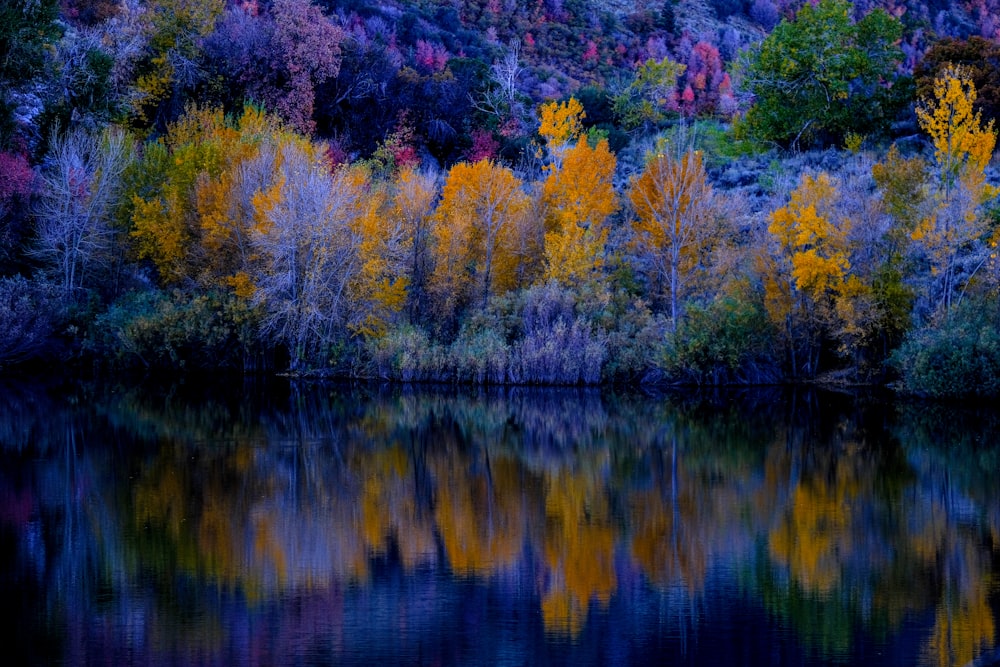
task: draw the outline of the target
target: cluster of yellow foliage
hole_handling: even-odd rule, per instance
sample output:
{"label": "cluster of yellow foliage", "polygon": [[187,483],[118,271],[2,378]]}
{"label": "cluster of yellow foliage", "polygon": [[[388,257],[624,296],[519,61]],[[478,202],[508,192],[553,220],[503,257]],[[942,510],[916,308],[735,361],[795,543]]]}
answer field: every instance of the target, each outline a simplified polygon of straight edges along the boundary
{"label": "cluster of yellow foliage", "polygon": [[564,285],[573,286],[598,276],[604,262],[605,245],[608,232],[604,225],[605,221],[617,211],[618,206],[613,184],[616,160],[604,139],[592,148],[586,138],[582,137],[565,154],[560,166],[551,165],[543,187],[543,200],[545,208],[545,280],[553,279]]}
{"label": "cluster of yellow foliage", "polygon": [[583,130],[582,121],[586,116],[581,103],[572,97],[564,103],[554,102],[546,103],[541,106],[539,111],[540,117],[539,135],[544,138],[549,146],[560,146],[576,140]]}

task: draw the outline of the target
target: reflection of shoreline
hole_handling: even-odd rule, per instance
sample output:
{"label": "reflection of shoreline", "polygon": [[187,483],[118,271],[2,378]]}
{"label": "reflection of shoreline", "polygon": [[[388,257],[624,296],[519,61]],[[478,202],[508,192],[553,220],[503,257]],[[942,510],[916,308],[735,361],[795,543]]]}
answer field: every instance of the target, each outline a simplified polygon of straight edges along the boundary
{"label": "reflection of shoreline", "polygon": [[[429,577],[428,587],[499,586],[541,616],[546,631],[575,640],[636,581],[672,604],[705,598],[714,567],[741,573],[740,586],[781,622],[795,627],[802,641],[824,655],[848,653],[859,628],[898,628],[906,618],[942,605],[951,627],[935,627],[931,642],[958,657],[992,642],[993,613],[982,596],[993,565],[975,531],[997,534],[997,497],[986,495],[973,470],[960,474],[967,486],[944,488],[941,475],[961,461],[927,463],[912,452],[939,451],[889,438],[883,416],[842,411],[822,401],[799,398],[817,419],[785,421],[783,405],[753,415],[737,404],[677,406],[661,399],[577,391],[514,390],[423,394],[412,390],[362,393],[363,401],[339,388],[319,387],[278,397],[213,401],[202,394],[123,392],[97,402],[103,427],[85,409],[53,410],[80,435],[96,438],[74,450],[93,467],[110,515],[96,519],[90,557],[125,577],[113,585],[122,595],[145,580],[168,592],[182,581],[244,601],[246,614],[270,613],[278,599],[323,597],[330,591],[351,591],[361,597],[381,577]],[[54,475],[68,452],[53,433],[47,455]],[[216,620],[213,632],[228,633],[228,621]],[[407,627],[430,631],[414,617]],[[440,603],[407,599],[404,605]]]}

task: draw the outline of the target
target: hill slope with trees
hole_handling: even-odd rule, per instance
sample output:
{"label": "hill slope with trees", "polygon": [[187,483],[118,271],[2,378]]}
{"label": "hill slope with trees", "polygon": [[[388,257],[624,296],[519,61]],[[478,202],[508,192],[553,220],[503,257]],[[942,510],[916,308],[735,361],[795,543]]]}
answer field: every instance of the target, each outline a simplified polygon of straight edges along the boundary
{"label": "hill slope with trees", "polygon": [[718,384],[811,379],[886,383],[922,394],[945,396],[1000,392],[1000,316],[994,121],[1000,113],[998,7],[979,3],[697,1],[633,3],[572,0],[476,0],[367,3],[305,0],[15,0],[0,12],[0,365],[54,359],[131,368],[186,369],[208,367],[467,382],[580,383],[645,380]]}

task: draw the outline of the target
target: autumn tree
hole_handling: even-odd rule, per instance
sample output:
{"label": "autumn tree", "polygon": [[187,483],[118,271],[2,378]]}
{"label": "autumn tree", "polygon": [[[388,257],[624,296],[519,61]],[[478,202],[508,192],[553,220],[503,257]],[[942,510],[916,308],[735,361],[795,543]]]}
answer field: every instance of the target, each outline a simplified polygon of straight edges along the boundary
{"label": "autumn tree", "polygon": [[604,263],[605,245],[608,233],[605,222],[618,208],[613,180],[617,160],[610,151],[606,140],[602,140],[592,147],[586,137],[580,137],[574,146],[565,151],[560,164],[553,164],[548,167],[549,173],[542,187],[545,215],[545,280],[555,280],[566,286],[573,286],[597,277]]}
{"label": "autumn tree", "polygon": [[576,140],[583,130],[582,122],[585,116],[583,108],[579,101],[572,97],[564,102],[551,102],[543,104],[539,109],[539,134],[545,141],[554,159],[562,147]]}
{"label": "autumn tree", "polygon": [[894,79],[896,66],[903,56],[897,44],[902,31],[901,24],[880,9],[873,10],[857,22],[851,20],[852,4],[846,0],[820,0],[819,4],[805,3],[798,12],[794,21],[783,20],[750,55],[742,73],[744,85],[755,100],[744,120],[746,132],[757,139],[794,147],[809,145],[825,139],[837,140],[849,131],[866,134],[884,127],[893,119],[898,101],[893,98],[893,90],[886,84]]}
{"label": "autumn tree", "polygon": [[275,175],[272,185],[253,196],[255,223],[252,240],[263,264],[257,283],[253,300],[265,309],[264,332],[270,340],[288,347],[292,370],[301,370],[314,364],[329,365],[334,346],[345,338],[349,320],[350,296],[349,286],[361,269],[359,250],[362,239],[358,231],[360,184],[348,168],[340,169],[332,174],[324,162],[321,148],[299,138],[266,147],[256,159],[271,164]]}
{"label": "autumn tree", "polygon": [[996,141],[996,133],[991,122],[983,126],[980,113],[975,111],[976,89],[962,68],[947,68],[935,81],[932,98],[923,99],[917,109],[918,122],[930,137],[933,145],[937,175],[934,210],[918,224],[912,234],[920,255],[929,266],[931,274],[931,300],[946,311],[950,309],[956,296],[960,299],[974,276],[988,258],[986,228],[982,206],[997,195],[997,189],[986,183],[984,171],[992,156]]}
{"label": "autumn tree", "polygon": [[391,223],[401,225],[410,248],[406,272],[409,276],[408,299],[411,319],[415,319],[426,310],[428,283],[432,266],[432,229],[434,208],[438,198],[439,184],[437,176],[425,171],[420,171],[413,167],[408,167],[401,170],[392,186],[391,198],[387,216]]}
{"label": "autumn tree", "polygon": [[667,295],[672,328],[676,332],[682,308],[696,273],[708,269],[710,251],[720,238],[720,209],[712,188],[708,183],[700,151],[682,150],[675,153],[668,151],[650,157],[643,172],[632,181],[628,195],[636,216],[632,224],[637,254],[646,265],[651,277]]}
{"label": "autumn tree", "polygon": [[96,266],[109,261],[115,239],[119,232],[112,223],[112,210],[121,192],[122,175],[132,157],[132,147],[122,130],[111,128],[102,133],[90,134],[80,129],[55,138],[51,145],[48,163],[52,166],[42,173],[39,198],[35,213],[37,222],[35,254],[44,260],[53,272],[63,289],[68,291],[83,286],[86,274]]}
{"label": "autumn tree", "polygon": [[227,118],[220,110],[192,109],[183,117],[169,126],[165,137],[146,144],[141,164],[141,173],[131,195],[130,212],[131,235],[139,258],[151,260],[164,283],[181,284],[189,282],[207,286],[228,285],[244,296],[249,295],[250,231],[254,221],[253,194],[270,185],[274,175],[254,159],[264,141],[289,134],[275,118],[254,107],[247,107],[237,119]]}
{"label": "autumn tree", "polygon": [[805,175],[787,204],[771,213],[768,230],[774,245],[773,252],[760,256],[765,292],[765,303],[770,319],[786,333],[792,375],[802,371],[810,375],[817,371],[823,338],[831,333],[836,323],[836,298],[845,288],[850,267],[846,243],[849,221],[839,219],[836,212],[837,186],[827,173],[822,172],[816,177]]}
{"label": "autumn tree", "polygon": [[[452,168],[445,182],[435,221],[435,267],[431,279],[431,287],[442,313],[449,316],[458,308],[473,302],[485,306],[491,296],[517,287],[519,267],[536,259],[519,252],[520,238],[530,233],[528,216],[529,199],[521,181],[510,169],[489,161],[482,161],[474,164],[461,163]],[[541,247],[531,250],[531,254],[540,254]]]}
{"label": "autumn tree", "polygon": [[365,168],[340,166],[337,172],[345,172],[352,190],[357,193],[354,204],[357,214],[352,229],[358,240],[358,270],[348,286],[348,328],[351,333],[369,338],[382,336],[406,304],[410,275],[411,248],[413,241],[407,220],[389,214],[392,202],[384,184],[375,184]]}

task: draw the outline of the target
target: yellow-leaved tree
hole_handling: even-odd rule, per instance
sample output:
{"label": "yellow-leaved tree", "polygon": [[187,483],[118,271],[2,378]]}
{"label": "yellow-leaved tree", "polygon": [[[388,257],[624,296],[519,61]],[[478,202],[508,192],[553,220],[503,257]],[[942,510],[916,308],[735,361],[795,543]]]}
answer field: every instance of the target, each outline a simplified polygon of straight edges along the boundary
{"label": "yellow-leaved tree", "polygon": [[565,286],[574,286],[599,277],[604,261],[605,245],[608,231],[604,223],[618,208],[613,182],[616,160],[604,139],[592,148],[585,137],[580,137],[575,146],[565,152],[561,165],[551,165],[542,192],[545,214],[545,280],[555,280]]}
{"label": "yellow-leaved tree", "polygon": [[707,269],[712,249],[720,240],[722,228],[721,208],[707,180],[700,151],[686,150],[675,155],[664,152],[650,158],[642,174],[631,183],[629,198],[636,215],[632,224],[637,253],[655,283],[668,299],[672,328],[676,331],[682,307],[696,273]]}
{"label": "yellow-leaved tree", "polygon": [[935,161],[939,176],[935,193],[933,211],[917,224],[912,234],[917,256],[929,266],[930,275],[924,286],[927,298],[933,306],[948,312],[957,298],[961,298],[978,271],[989,259],[991,245],[995,247],[996,239],[989,239],[983,208],[984,204],[997,196],[997,189],[986,183],[984,171],[992,156],[997,140],[992,121],[984,125],[978,112],[972,110],[978,95],[968,73],[960,67],[948,67],[934,81],[933,97],[924,99],[917,109],[918,122],[929,135],[935,148]]}
{"label": "yellow-leaved tree", "polygon": [[164,283],[196,283],[204,287],[230,286],[239,295],[249,297],[252,293],[253,254],[249,234],[254,220],[253,194],[269,187],[273,178],[273,166],[256,160],[263,142],[291,136],[276,119],[253,107],[247,107],[238,119],[227,118],[219,109],[191,109],[180,120],[170,125],[164,137],[147,145],[140,166],[145,183],[132,194],[131,233],[139,258],[153,261]]}
{"label": "yellow-leaved tree", "polygon": [[431,286],[441,317],[450,318],[457,309],[475,300],[484,307],[491,296],[503,293],[518,286],[519,265],[534,259],[524,256],[523,236],[531,233],[528,213],[530,202],[521,180],[509,169],[487,159],[473,164],[459,163],[450,170],[443,188],[441,201],[436,211],[434,233],[435,268],[431,277]]}
{"label": "yellow-leaved tree", "polygon": [[836,314],[836,298],[852,285],[847,279],[850,266],[847,251],[848,220],[838,218],[836,211],[837,187],[827,173],[823,172],[815,177],[804,175],[798,189],[792,192],[789,203],[771,214],[768,229],[775,246],[773,253],[763,255],[760,259],[765,291],[765,305],[771,320],[786,332],[792,372],[816,373],[823,335],[830,333]]}
{"label": "yellow-leaved tree", "polygon": [[383,336],[387,326],[405,306],[409,278],[408,263],[412,241],[409,230],[402,220],[386,214],[391,204],[385,187],[379,187],[371,181],[367,168],[355,167],[346,170],[351,190],[359,193],[356,201],[356,233],[358,238],[359,270],[349,285],[351,314],[349,325],[352,332],[368,337]]}
{"label": "yellow-leaved tree", "polygon": [[432,263],[430,248],[433,213],[440,187],[437,177],[429,172],[419,171],[416,167],[406,166],[400,170],[392,187],[391,200],[386,217],[388,224],[401,226],[409,245],[409,256],[407,270],[409,275],[408,294],[410,316],[413,320],[426,309],[428,279]]}
{"label": "yellow-leaved tree", "polygon": [[582,121],[586,115],[582,105],[579,101],[572,97],[565,102],[561,103],[555,101],[543,104],[539,109],[540,123],[538,133],[545,141],[551,153],[556,154],[560,148],[576,140],[582,132],[583,128]]}

